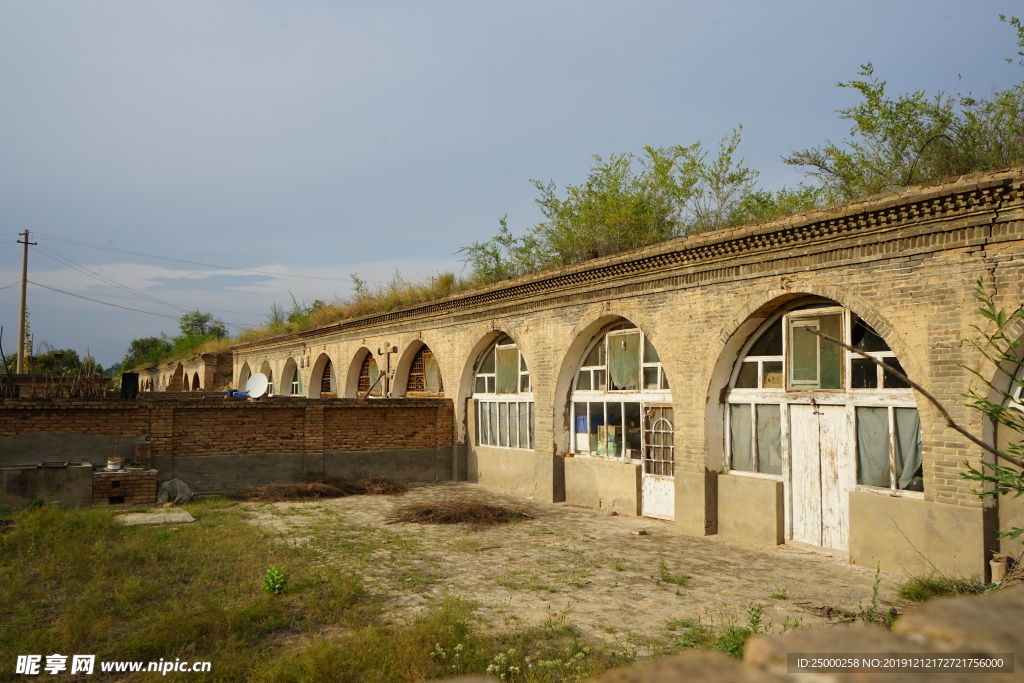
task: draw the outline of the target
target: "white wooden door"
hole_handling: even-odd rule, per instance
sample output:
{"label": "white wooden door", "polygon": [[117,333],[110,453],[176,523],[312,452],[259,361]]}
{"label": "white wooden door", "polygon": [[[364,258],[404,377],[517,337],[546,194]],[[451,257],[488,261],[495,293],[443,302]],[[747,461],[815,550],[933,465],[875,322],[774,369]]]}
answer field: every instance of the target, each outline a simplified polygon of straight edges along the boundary
{"label": "white wooden door", "polygon": [[855,454],[852,449],[855,439],[850,412],[846,406],[810,405],[790,405],[790,468],[788,484],[790,491],[793,541],[837,549],[848,549],[849,515],[849,493],[856,486]]}
{"label": "white wooden door", "polygon": [[641,516],[670,520],[674,520],[675,493],[674,476],[674,428],[671,420],[672,410],[671,406],[644,406],[644,440],[641,488]]}
{"label": "white wooden door", "polygon": [[674,520],[674,500],[675,496],[674,477],[669,477],[649,474],[644,472],[642,476],[641,506],[642,510],[642,516],[670,520]]}

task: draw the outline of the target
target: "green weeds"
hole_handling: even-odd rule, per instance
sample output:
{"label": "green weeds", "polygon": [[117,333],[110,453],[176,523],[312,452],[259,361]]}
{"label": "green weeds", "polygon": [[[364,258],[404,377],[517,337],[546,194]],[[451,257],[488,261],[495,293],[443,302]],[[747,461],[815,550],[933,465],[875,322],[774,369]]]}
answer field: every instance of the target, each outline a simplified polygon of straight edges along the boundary
{"label": "green weeds", "polygon": [[267,569],[261,586],[265,592],[275,595],[280,595],[286,591],[289,578],[289,575],[283,568],[272,566]]}
{"label": "green weeds", "polygon": [[985,585],[974,578],[952,578],[933,574],[912,577],[901,584],[897,590],[897,595],[902,599],[920,602],[947,595],[977,594],[985,591]]}
{"label": "green weeds", "polygon": [[689,575],[681,574],[674,574],[669,571],[663,560],[659,561],[659,571],[658,580],[664,583],[672,584],[681,587],[685,587],[688,581],[691,577]]}

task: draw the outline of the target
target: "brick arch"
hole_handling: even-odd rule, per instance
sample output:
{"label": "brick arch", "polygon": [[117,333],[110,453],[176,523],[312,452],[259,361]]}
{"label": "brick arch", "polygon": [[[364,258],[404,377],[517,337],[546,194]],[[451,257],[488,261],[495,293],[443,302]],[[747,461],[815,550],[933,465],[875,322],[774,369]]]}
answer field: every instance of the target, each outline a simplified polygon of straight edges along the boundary
{"label": "brick arch", "polygon": [[180,391],[187,390],[187,385],[184,383],[188,381],[185,377],[183,365],[179,362],[175,366],[174,370],[168,381],[167,391]]}
{"label": "brick arch", "polygon": [[[720,472],[724,464],[724,428],[722,400],[733,370],[747,341],[771,318],[800,300],[813,297],[827,299],[854,312],[872,327],[886,342],[899,360],[908,376],[924,385],[926,379],[913,351],[896,332],[889,318],[875,305],[847,289],[833,286],[803,287],[797,291],[786,288],[769,289],[747,298],[740,305],[736,313],[713,334],[709,335],[698,387],[703,387],[706,398],[704,426],[705,442],[705,468]],[[915,393],[919,410],[924,411],[927,402]]]}
{"label": "brick arch", "polygon": [[325,351],[318,356],[311,369],[309,385],[306,388],[306,395],[310,398],[320,398],[324,391],[322,384],[325,377],[325,373],[331,373],[327,378],[329,385],[329,391],[325,393],[332,393],[337,394],[338,380],[337,375],[338,369],[336,364],[332,363],[330,356]]}
{"label": "brick arch", "polygon": [[235,386],[238,390],[244,390],[245,384],[252,373],[252,371],[248,361],[242,363],[242,365],[239,371],[238,380]]}
{"label": "brick arch", "polygon": [[[665,351],[658,346],[656,328],[648,316],[638,307],[614,305],[606,303],[592,308],[576,323],[569,336],[571,341],[560,359],[554,390],[553,411],[553,434],[556,452],[569,452],[569,404],[571,400],[572,383],[584,353],[597,334],[604,328],[618,321],[625,321],[635,325],[649,337],[661,355]],[[663,357],[663,367],[667,365]]]}
{"label": "brick arch", "polygon": [[[1016,362],[1004,361],[996,368],[978,350],[976,362],[968,367],[988,379],[988,386],[977,375],[971,374],[968,390],[973,390],[990,402],[999,405],[1007,402],[1006,394],[1013,388],[1011,383],[1018,373],[1024,372],[1024,318],[1015,317],[1007,322],[1002,330],[1011,343],[1016,343],[1016,348],[1010,353],[1016,357]],[[996,444],[998,430],[1007,428],[998,426],[993,420],[986,418],[982,421],[982,439],[991,444]],[[995,456],[985,451],[982,456],[986,462],[994,462]],[[985,331],[991,334],[995,324],[991,322]]]}
{"label": "brick arch", "polygon": [[[804,287],[797,291],[786,288],[781,288],[766,290],[744,300],[733,316],[713,335],[709,336],[706,360],[701,372],[701,386],[706,385],[706,379],[711,376],[722,361],[720,357],[737,335],[742,334],[752,321],[756,321],[755,330],[766,318],[793,302],[806,297],[822,297],[831,300],[855,313],[868,323],[889,345],[901,362],[908,375],[916,381],[923,379],[923,372],[912,350],[896,332],[890,318],[874,304],[848,289],[832,286]],[[740,349],[736,348],[729,363],[736,363]],[[753,334],[753,329],[746,334]]]}
{"label": "brick arch", "polygon": [[[301,394],[292,394],[292,386],[291,388],[292,378],[300,371],[298,363],[294,357],[288,357],[282,370],[277,393],[284,395],[296,396]],[[301,385],[301,375],[299,375],[300,380]]]}
{"label": "brick arch", "polygon": [[[367,346],[362,346],[355,353],[350,363],[346,377],[344,397],[349,398],[362,397],[359,391],[359,381],[363,365],[368,356],[372,356],[373,352]],[[377,364],[378,373],[383,371],[378,360],[375,356],[372,362]],[[378,383],[376,391],[383,395],[383,387]]]}
{"label": "brick arch", "polygon": [[268,378],[268,395],[272,395],[279,392],[276,383],[279,379],[274,375],[273,368],[269,360],[264,360],[264,361],[259,371]]}
{"label": "brick arch", "polygon": [[417,358],[422,352],[427,351],[431,353],[438,364],[441,377],[441,394],[420,394],[426,396],[444,396],[443,371],[440,370],[440,359],[432,348],[421,339],[415,339],[407,345],[395,369],[391,397],[401,397],[407,395],[410,390],[409,385],[410,374]]}

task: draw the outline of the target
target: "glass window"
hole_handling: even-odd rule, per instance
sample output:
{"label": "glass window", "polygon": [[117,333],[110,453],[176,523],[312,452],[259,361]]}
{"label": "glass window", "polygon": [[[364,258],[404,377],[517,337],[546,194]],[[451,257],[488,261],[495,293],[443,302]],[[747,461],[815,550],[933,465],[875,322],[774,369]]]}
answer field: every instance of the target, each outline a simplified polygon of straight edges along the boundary
{"label": "glass window", "polygon": [[377,362],[372,353],[368,353],[363,360],[360,370],[357,386],[357,391],[360,396],[382,396],[384,391],[383,384],[383,380],[379,381],[380,375],[380,371]]}
{"label": "glass window", "polygon": [[730,406],[731,469],[741,471],[754,472],[754,462],[752,440],[752,415],[751,404],[735,404]]}
{"label": "glass window", "polygon": [[773,404],[765,404],[753,405],[744,403],[729,405],[731,456],[731,469],[736,471],[755,472],[778,475],[782,475],[781,406]]}
{"label": "glass window", "polygon": [[[645,441],[645,412],[649,406],[643,401],[654,391],[659,405],[669,399],[668,384],[657,349],[638,328],[630,324],[619,323],[598,336],[586,353],[578,370],[573,390],[573,418],[570,425],[572,433],[570,444],[573,452],[632,459],[640,462],[649,456]],[[671,473],[670,463],[655,468]]]}
{"label": "glass window", "polygon": [[480,425],[477,430],[478,444],[483,445],[526,449],[533,448],[533,403],[529,371],[525,361],[512,337],[504,336],[490,347],[479,359],[474,385],[474,397],[480,407],[479,414]]}
{"label": "glass window", "polygon": [[757,422],[756,437],[757,471],[769,474],[781,475],[782,471],[781,422],[781,409],[779,405],[766,404],[756,406],[756,418]]}
{"label": "glass window", "polygon": [[911,408],[874,407],[856,407],[857,429],[858,484],[862,485],[900,490],[923,491],[923,463],[918,410]]}
{"label": "glass window", "polygon": [[790,341],[789,359],[790,367],[790,387],[796,389],[842,389],[842,347],[827,342],[813,332],[818,332],[842,340],[842,315],[837,313],[810,317],[793,317],[789,319]]}
{"label": "glass window", "polygon": [[640,346],[640,333],[633,333],[608,335],[608,366],[610,377],[610,391],[635,391],[639,390],[640,364],[639,350]]}

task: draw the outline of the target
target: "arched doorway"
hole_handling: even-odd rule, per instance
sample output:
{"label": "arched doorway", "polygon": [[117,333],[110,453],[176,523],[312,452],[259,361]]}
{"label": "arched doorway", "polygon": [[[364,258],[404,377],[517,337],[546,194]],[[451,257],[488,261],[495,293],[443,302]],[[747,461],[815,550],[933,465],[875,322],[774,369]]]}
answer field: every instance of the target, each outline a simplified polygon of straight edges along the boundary
{"label": "arched doorway", "polygon": [[357,384],[357,397],[382,397],[384,394],[384,379],[381,375],[377,362],[374,356],[371,352],[367,352],[362,361],[360,367]]}
{"label": "arched doorway", "polygon": [[671,394],[658,352],[645,333],[628,321],[619,320],[601,329],[585,351],[573,381],[571,396],[571,446],[574,453],[635,463],[641,467],[641,515],[674,520],[675,508],[674,459],[674,421]]}
{"label": "arched doorway", "polygon": [[849,493],[860,488],[898,495],[920,496],[924,486],[919,416],[912,390],[902,381],[870,360],[819,337],[817,332],[834,337],[901,372],[903,368],[886,342],[857,314],[832,301],[817,299],[797,302],[771,317],[750,337],[732,371],[725,403],[725,465],[728,473],[783,481],[786,540],[837,549],[849,548]]}
{"label": "arched doorway", "polygon": [[244,390],[247,382],[252,373],[248,362],[244,362],[239,372],[238,379],[236,385],[236,389],[240,390]]}
{"label": "arched doorway", "polygon": [[269,361],[265,361],[262,365],[260,372],[266,376],[268,381],[268,385],[266,393],[266,396],[274,396],[274,377],[271,365],[270,365]]}
{"label": "arched doorway", "polygon": [[337,398],[337,379],[331,359],[326,353],[321,353],[312,367],[310,383],[310,390],[309,394],[311,398]]}
{"label": "arched doorway", "polygon": [[288,358],[285,364],[282,374],[282,384],[280,389],[285,395],[294,396],[303,396],[303,390],[301,374],[298,366],[294,358]]}
{"label": "arched doorway", "polygon": [[444,395],[444,389],[439,364],[431,349],[423,344],[414,354],[409,368],[406,389],[406,396],[423,396],[440,397]]}

